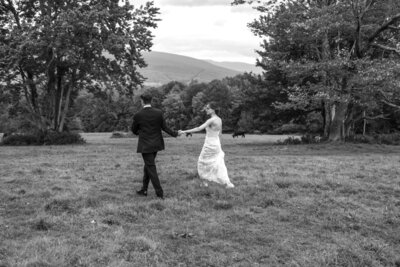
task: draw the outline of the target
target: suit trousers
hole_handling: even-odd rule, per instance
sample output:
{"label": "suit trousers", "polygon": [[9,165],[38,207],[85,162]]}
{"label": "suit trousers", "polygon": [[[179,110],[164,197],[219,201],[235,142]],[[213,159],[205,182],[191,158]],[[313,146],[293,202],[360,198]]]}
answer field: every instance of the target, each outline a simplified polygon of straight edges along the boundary
{"label": "suit trousers", "polygon": [[163,197],[163,190],[160,183],[157,172],[155,161],[156,155],[157,157],[157,152],[152,152],[154,153],[142,153],[142,155],[144,162],[144,168],[143,185],[142,190],[147,191],[150,180],[151,181],[154,188],[157,196],[162,197]]}

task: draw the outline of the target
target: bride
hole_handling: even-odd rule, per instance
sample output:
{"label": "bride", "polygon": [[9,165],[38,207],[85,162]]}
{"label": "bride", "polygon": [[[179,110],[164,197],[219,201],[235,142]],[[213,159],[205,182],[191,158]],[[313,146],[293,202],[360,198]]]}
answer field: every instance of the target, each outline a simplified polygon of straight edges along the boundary
{"label": "bride", "polygon": [[225,154],[222,150],[219,136],[222,131],[222,121],[220,117],[218,117],[215,111],[216,108],[213,103],[209,103],[203,108],[210,117],[205,123],[198,127],[188,130],[178,132],[182,134],[198,132],[206,128],[206,135],[204,144],[198,160],[197,168],[200,178],[206,180],[203,185],[208,186],[207,181],[212,181],[224,185],[228,188],[233,188],[234,186],[231,182],[228,176],[227,169],[225,165],[224,158]]}

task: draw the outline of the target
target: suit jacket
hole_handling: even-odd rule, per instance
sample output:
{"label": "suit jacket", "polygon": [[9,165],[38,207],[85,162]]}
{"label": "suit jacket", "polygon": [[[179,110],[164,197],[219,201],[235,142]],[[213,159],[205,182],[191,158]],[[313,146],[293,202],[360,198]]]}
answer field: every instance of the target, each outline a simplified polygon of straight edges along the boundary
{"label": "suit jacket", "polygon": [[145,107],[134,115],[131,129],[134,134],[139,136],[137,148],[137,153],[153,153],[165,149],[164,141],[162,135],[162,130],[174,137],[178,137],[178,133],[168,128],[165,121],[161,110],[151,107]]}

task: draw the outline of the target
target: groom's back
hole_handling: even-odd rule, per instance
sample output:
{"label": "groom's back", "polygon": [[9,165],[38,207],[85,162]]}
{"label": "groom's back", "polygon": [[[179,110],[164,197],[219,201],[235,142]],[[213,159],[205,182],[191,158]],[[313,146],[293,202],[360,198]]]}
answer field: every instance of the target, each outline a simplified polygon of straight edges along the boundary
{"label": "groom's back", "polygon": [[139,136],[137,151],[139,153],[150,153],[162,150],[164,149],[164,142],[161,131],[163,123],[163,118],[161,110],[153,108],[145,108],[135,114],[134,119],[132,130],[134,134],[138,134]]}
{"label": "groom's back", "polygon": [[163,119],[161,110],[160,110],[153,108],[147,108],[143,109],[135,115],[134,119],[137,119],[140,126],[139,132],[141,131],[154,133],[156,131],[161,132],[162,125]]}

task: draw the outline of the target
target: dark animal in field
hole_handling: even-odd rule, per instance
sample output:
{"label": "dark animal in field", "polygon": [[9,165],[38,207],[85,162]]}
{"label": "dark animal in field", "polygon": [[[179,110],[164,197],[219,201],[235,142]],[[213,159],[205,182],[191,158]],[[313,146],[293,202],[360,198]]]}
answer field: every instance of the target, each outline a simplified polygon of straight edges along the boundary
{"label": "dark animal in field", "polygon": [[192,137],[192,133],[186,133],[186,135],[185,133],[186,137]]}
{"label": "dark animal in field", "polygon": [[12,133],[14,132],[5,132],[2,137],[1,140],[3,141],[8,137],[14,134]]}
{"label": "dark animal in field", "polygon": [[242,136],[243,139],[245,136],[245,132],[243,131],[235,131],[232,135],[233,138],[237,137]]}

